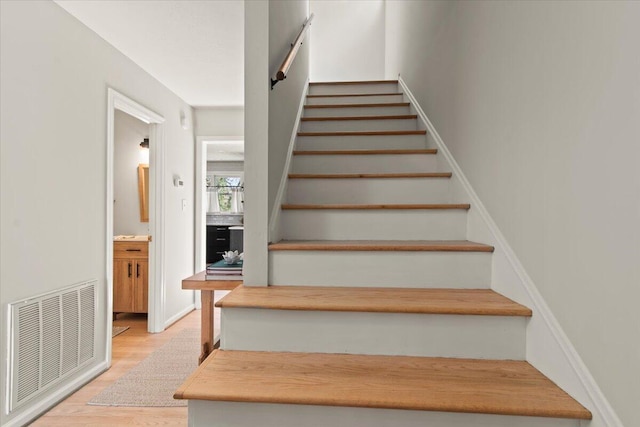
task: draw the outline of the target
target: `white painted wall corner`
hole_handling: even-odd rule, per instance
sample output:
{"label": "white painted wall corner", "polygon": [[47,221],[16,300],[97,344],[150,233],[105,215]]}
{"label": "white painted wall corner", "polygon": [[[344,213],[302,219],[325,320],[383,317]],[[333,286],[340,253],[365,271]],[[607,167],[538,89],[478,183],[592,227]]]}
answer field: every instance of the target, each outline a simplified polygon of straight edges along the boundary
{"label": "white painted wall corner", "polygon": [[292,163],[292,157],[294,149],[301,118],[304,111],[304,106],[309,86],[309,79],[307,79],[303,88],[298,110],[291,136],[288,148],[287,155],[274,205],[271,214],[269,225],[269,242],[276,242],[281,240],[280,225],[280,220],[281,206],[285,201],[286,192],[287,188],[288,176],[291,171]]}
{"label": "white painted wall corner", "polygon": [[594,419],[589,423],[589,427],[623,427],[622,423],[564,332],[532,280],[476,193],[445,144],[400,75],[398,79],[401,88],[437,146],[438,155],[442,155],[451,168],[454,175],[454,183],[462,187],[459,191],[466,193],[472,206],[468,217],[468,239],[494,245],[491,288],[530,307],[534,313],[527,330],[527,360],[590,410]]}

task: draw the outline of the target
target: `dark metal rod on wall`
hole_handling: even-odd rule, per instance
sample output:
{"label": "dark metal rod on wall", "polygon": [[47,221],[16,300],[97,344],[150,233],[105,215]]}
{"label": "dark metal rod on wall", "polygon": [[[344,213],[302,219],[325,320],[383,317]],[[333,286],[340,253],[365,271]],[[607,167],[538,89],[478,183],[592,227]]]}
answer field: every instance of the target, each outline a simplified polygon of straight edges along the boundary
{"label": "dark metal rod on wall", "polygon": [[281,65],[276,74],[275,79],[271,78],[271,89],[280,81],[286,79],[286,76],[294,60],[308,30],[314,17],[313,12],[309,17],[304,23],[300,32],[295,40],[291,45],[291,48],[288,53]]}

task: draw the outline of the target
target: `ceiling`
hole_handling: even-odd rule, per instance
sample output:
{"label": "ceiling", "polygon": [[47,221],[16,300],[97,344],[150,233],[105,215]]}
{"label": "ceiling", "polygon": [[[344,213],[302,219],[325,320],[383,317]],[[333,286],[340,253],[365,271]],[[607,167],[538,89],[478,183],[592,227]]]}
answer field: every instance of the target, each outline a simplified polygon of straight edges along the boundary
{"label": "ceiling", "polygon": [[74,16],[192,106],[238,106],[244,104],[244,0],[162,0],[96,1],[54,0],[62,7]]}
{"label": "ceiling", "polygon": [[207,161],[244,161],[244,140],[235,140],[233,141],[206,141],[207,153]]}

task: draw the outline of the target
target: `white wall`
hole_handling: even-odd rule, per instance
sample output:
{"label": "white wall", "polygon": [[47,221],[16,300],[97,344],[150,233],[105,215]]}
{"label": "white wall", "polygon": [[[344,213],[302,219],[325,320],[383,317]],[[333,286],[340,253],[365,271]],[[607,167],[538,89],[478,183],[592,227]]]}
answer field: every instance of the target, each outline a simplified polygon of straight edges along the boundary
{"label": "white wall", "polygon": [[[269,213],[272,210],[284,170],[289,146],[305,84],[309,76],[309,40],[305,40],[298,52],[285,80],[278,83],[269,94],[269,158],[268,168],[269,196],[268,201]],[[296,38],[308,16],[308,5],[307,1],[271,0],[269,4],[269,68],[271,76],[275,75],[277,70],[290,50],[290,45]]]}
{"label": "white wall", "polygon": [[[2,317],[3,321],[0,341],[2,410],[0,425],[12,419],[4,413],[7,333],[4,322],[7,303],[91,279],[98,279],[98,341],[96,365],[105,359],[106,323],[111,317],[106,309],[106,148],[107,88],[112,87],[165,117],[164,133],[166,144],[165,221],[166,264],[164,268],[166,284],[166,320],[193,303],[193,293],[180,288],[181,279],[193,273],[193,180],[187,180],[184,188],[178,189],[171,184],[172,175],[193,176],[193,134],[181,128],[179,120],[181,109],[191,120],[192,108],[53,2],[47,1],[10,2],[2,1],[0,5],[0,87],[0,142],[0,223],[1,227],[0,266]],[[186,199],[189,207],[184,213],[181,207],[181,199]]]}
{"label": "white wall", "polygon": [[640,117],[640,2],[394,2],[387,2],[387,78],[394,78],[400,73],[426,112],[552,310],[595,379],[626,426],[640,425],[640,415],[635,407],[640,400],[640,309],[640,167],[640,129],[637,124]]}
{"label": "white wall", "polygon": [[310,58],[310,73],[311,81],[374,80],[383,78],[385,71],[385,0],[361,0],[355,1],[333,0],[310,0],[310,11],[315,14],[311,29],[312,39]]}
{"label": "white wall", "polygon": [[269,217],[283,173],[288,149],[302,92],[309,73],[309,42],[305,43],[300,49],[286,79],[270,90],[270,76],[274,75],[308,15],[308,1],[273,1],[266,2],[245,2],[245,210],[244,214],[245,286],[267,286],[268,256],[267,250]]}
{"label": "white wall", "polygon": [[117,110],[115,114],[114,139],[114,219],[113,223],[114,235],[149,235],[149,222],[140,222],[140,212],[138,178],[138,164],[143,163],[148,164],[149,150],[141,148],[139,145],[144,139],[149,137],[149,125],[121,111]]}
{"label": "white wall", "polygon": [[196,136],[243,136],[244,132],[244,107],[198,107],[194,109],[195,121],[194,127]]}
{"label": "white wall", "polygon": [[245,149],[245,166],[244,261],[244,286],[267,286],[268,260],[267,246],[268,240],[268,204],[269,98],[269,3],[264,1],[250,1],[245,3],[245,91],[245,127],[244,131]]}

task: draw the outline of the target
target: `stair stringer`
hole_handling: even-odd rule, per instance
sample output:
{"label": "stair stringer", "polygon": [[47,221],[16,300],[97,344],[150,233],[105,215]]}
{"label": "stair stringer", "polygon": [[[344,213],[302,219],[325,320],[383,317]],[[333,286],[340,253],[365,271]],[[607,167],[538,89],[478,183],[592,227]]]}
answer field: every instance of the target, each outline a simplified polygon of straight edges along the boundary
{"label": "stair stringer", "polygon": [[296,142],[297,134],[300,127],[302,115],[303,115],[305,102],[309,91],[309,78],[307,78],[302,91],[298,110],[288,147],[287,154],[278,190],[272,210],[269,222],[268,239],[269,242],[276,242],[281,240],[281,233],[280,229],[281,225],[280,217],[282,204],[286,203],[286,199],[288,180],[288,176],[292,170],[292,157]]}
{"label": "stair stringer", "polygon": [[593,415],[592,421],[580,421],[581,425],[593,427],[623,427],[622,423],[555,317],[533,281],[472,187],[458,164],[400,75],[398,81],[404,96],[418,116],[418,129],[427,130],[428,146],[438,148],[438,154],[449,166],[453,174],[451,181],[452,199],[467,199],[472,204],[467,216],[467,240],[482,242],[496,247],[492,258],[491,289],[531,308],[534,314],[528,324],[526,334],[526,359],[545,375],[591,411]]}

